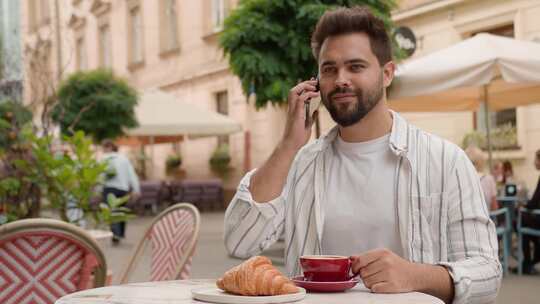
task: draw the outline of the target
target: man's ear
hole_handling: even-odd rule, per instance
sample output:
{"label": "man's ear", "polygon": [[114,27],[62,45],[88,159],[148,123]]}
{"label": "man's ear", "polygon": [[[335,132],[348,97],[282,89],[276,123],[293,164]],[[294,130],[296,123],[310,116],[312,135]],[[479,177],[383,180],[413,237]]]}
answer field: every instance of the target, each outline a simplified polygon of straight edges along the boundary
{"label": "man's ear", "polygon": [[396,67],[393,61],[390,61],[385,64],[384,64],[382,68],[383,70],[383,84],[384,88],[388,88],[392,82],[394,77],[395,69]]}

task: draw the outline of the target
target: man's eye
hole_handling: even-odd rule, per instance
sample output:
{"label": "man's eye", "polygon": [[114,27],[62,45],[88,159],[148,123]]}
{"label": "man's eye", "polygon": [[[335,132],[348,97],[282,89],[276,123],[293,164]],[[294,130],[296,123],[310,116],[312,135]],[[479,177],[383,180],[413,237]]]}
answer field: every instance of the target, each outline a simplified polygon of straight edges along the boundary
{"label": "man's eye", "polygon": [[333,67],[326,67],[322,69],[322,72],[325,73],[331,73],[335,71],[335,68]]}
{"label": "man's eye", "polygon": [[352,71],[359,71],[365,68],[364,67],[364,66],[359,64],[357,65],[351,65],[350,68]]}

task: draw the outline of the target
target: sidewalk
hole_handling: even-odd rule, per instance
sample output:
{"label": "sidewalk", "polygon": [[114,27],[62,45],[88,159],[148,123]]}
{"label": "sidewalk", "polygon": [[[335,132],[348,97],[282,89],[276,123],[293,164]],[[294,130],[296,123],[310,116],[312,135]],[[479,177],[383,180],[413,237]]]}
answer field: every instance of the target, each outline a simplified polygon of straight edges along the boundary
{"label": "sidewalk", "polygon": [[[241,262],[241,260],[229,257],[223,245],[223,212],[217,213],[201,213],[201,228],[199,240],[193,261],[192,272],[192,279],[214,279],[222,275],[225,271]],[[119,275],[129,260],[136,243],[152,220],[149,215],[131,220],[127,228],[127,238],[117,246],[110,246],[106,251],[108,266],[113,272],[113,284],[117,284]],[[508,275],[503,280],[497,303],[512,303],[535,304],[540,296],[540,275],[534,276],[526,276]],[[136,271],[130,276],[130,282],[148,281],[150,266],[149,253],[145,252],[138,264]],[[263,254],[269,256],[283,272],[282,258],[283,252],[283,243],[277,243]]]}

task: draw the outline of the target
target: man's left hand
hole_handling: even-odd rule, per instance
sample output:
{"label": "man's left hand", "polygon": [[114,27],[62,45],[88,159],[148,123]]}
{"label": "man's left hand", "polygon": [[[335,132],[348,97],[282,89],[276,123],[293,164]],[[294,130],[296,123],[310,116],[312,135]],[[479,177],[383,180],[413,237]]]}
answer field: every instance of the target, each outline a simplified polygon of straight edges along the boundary
{"label": "man's left hand", "polygon": [[352,270],[354,274],[359,274],[362,279],[365,286],[375,293],[394,293],[409,292],[417,290],[416,281],[417,265],[404,259],[387,249],[377,249],[360,255],[351,257],[352,263]]}

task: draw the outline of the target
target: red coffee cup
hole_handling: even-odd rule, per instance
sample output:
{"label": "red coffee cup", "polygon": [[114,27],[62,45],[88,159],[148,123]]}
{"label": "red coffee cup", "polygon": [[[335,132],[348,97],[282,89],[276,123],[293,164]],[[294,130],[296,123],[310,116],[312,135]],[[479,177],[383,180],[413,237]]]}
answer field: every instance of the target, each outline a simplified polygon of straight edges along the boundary
{"label": "red coffee cup", "polygon": [[348,281],[354,276],[350,274],[352,261],[347,256],[325,255],[309,255],[309,256],[300,256],[300,263],[303,270],[304,280],[308,281],[331,282]]}

